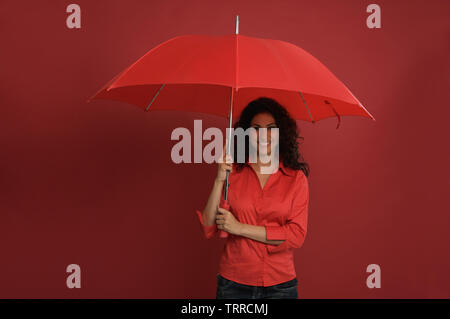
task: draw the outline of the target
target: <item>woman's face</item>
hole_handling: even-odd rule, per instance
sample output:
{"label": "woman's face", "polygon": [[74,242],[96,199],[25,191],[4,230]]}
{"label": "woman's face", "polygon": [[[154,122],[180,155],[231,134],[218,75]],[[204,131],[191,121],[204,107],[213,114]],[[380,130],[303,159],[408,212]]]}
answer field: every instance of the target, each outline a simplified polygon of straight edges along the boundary
{"label": "woman's face", "polygon": [[250,127],[255,128],[255,130],[251,130],[249,135],[250,139],[250,144],[253,149],[257,149],[258,156],[260,148],[266,149],[267,155],[271,155],[271,148],[276,146],[278,143],[278,130],[272,130],[269,128],[277,128],[276,121],[270,113],[260,113],[255,115],[250,123]]}

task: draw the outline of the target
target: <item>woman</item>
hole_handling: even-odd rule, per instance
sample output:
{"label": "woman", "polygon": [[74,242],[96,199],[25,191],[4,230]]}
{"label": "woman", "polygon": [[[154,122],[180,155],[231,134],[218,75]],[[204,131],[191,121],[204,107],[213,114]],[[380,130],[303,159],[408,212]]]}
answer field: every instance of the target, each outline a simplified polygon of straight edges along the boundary
{"label": "woman", "polygon": [[[298,132],[296,122],[291,118],[286,109],[273,99],[263,97],[249,103],[242,113],[234,128],[244,128],[266,129],[260,141],[260,134],[250,134],[245,141],[245,162],[237,163],[237,146],[234,142],[234,159],[229,155],[218,166],[218,172],[206,206],[202,212],[196,210],[207,239],[211,238],[220,230],[226,231],[228,235],[221,258],[217,278],[216,298],[234,298],[238,299],[253,298],[290,298],[297,299],[297,282],[292,249],[301,247],[306,236],[309,196],[308,180],[309,168],[298,151]],[[273,150],[279,151],[279,165],[273,174],[262,173],[264,168],[271,164],[260,158],[260,154],[270,156]],[[227,170],[230,171],[228,199],[231,211],[224,209],[223,187]],[[249,160],[249,150],[256,149],[256,164]],[[271,135],[271,128],[278,128],[278,135]]]}

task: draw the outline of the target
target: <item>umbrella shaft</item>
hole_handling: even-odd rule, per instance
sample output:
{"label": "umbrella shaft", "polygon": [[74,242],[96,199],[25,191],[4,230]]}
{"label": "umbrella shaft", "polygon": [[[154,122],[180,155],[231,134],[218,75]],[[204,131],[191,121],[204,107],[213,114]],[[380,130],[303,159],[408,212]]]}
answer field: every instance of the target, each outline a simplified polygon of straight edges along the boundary
{"label": "umbrella shaft", "polygon": [[[232,123],[233,113],[234,93],[234,89],[232,86],[231,88],[230,104],[229,115],[229,128],[227,142],[227,154],[228,156],[231,152],[232,131]],[[226,174],[226,178],[224,196],[225,203],[227,203],[228,194],[229,182],[229,171],[227,171]]]}
{"label": "umbrella shaft", "polygon": [[225,187],[224,196],[224,200],[226,204],[227,202],[228,193],[229,181],[228,183],[229,175],[229,171],[227,171],[226,176]]}
{"label": "umbrella shaft", "polygon": [[[229,127],[227,145],[227,154],[228,156],[231,152],[231,145],[232,119],[232,108],[230,108],[230,112]],[[229,183],[229,175],[230,171],[227,171],[226,174],[226,178],[224,195],[224,199],[227,204],[228,193]]]}

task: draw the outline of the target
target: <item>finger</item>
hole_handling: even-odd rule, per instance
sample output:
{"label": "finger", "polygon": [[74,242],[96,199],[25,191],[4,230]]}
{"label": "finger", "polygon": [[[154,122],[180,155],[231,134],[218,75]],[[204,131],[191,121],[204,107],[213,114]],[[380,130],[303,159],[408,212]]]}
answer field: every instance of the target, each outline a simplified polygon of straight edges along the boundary
{"label": "finger", "polygon": [[229,153],[227,156],[226,154],[226,158],[225,162],[228,163],[232,163],[233,161],[233,159],[231,155]]}
{"label": "finger", "polygon": [[218,208],[218,213],[226,214],[230,212],[229,211],[223,208],[219,207]]}
{"label": "finger", "polygon": [[226,222],[223,220],[216,220],[216,224],[218,225],[222,225]]}

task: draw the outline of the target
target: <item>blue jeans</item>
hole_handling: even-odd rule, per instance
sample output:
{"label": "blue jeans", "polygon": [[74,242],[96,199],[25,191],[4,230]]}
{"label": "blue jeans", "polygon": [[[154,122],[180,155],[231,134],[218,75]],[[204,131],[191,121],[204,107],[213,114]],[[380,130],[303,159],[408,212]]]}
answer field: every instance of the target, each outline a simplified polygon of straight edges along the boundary
{"label": "blue jeans", "polygon": [[217,284],[216,299],[298,299],[297,288],[298,283],[296,278],[286,282],[271,286],[265,287],[240,284],[225,278],[220,275],[217,275]]}

